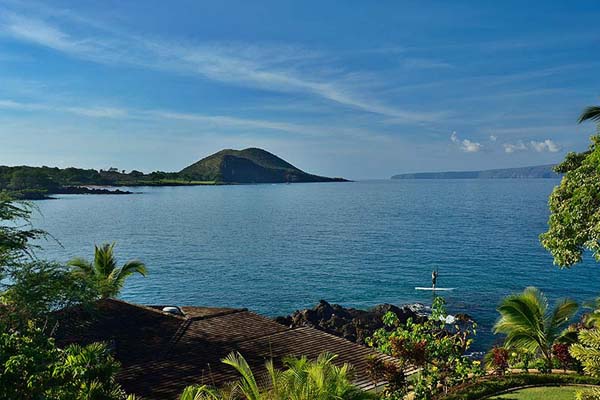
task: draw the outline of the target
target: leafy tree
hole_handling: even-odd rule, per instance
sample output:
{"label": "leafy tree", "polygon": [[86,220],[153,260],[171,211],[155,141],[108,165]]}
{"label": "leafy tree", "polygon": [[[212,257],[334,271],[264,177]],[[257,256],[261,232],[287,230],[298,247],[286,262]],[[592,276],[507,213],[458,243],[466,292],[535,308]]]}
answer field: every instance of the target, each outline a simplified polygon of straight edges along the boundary
{"label": "leafy tree", "polygon": [[494,333],[506,334],[505,347],[523,349],[541,355],[550,369],[552,368],[552,346],[567,333],[566,329],[578,308],[577,303],[568,299],[564,299],[558,302],[554,308],[550,310],[546,296],[536,288],[528,287],[522,293],[511,295],[503,299],[498,309],[500,317],[494,326]]}
{"label": "leafy tree", "polygon": [[71,273],[70,269],[62,265],[39,260],[23,263],[17,268],[11,269],[7,275],[8,279],[4,286],[4,291],[0,293],[0,300],[10,311],[6,317],[18,318],[22,321],[36,320],[41,321],[45,320],[52,311],[75,305],[89,305],[98,297],[98,293],[94,285]]}
{"label": "leafy tree", "polygon": [[[592,252],[597,261],[600,261],[600,133],[591,136],[591,143],[588,150],[580,153],[570,152],[562,163],[555,167],[556,172],[564,174],[562,181],[553,191],[549,199],[549,206],[551,213],[548,224],[548,231],[539,236],[542,244],[552,255],[554,259],[554,263],[562,267],[569,267],[581,261],[583,254],[586,249]],[[600,121],[600,107],[595,106],[585,109],[579,119],[580,123],[586,121]]]}
{"label": "leafy tree", "polygon": [[19,330],[9,329],[0,329],[0,399],[45,400],[122,400],[125,394],[115,380],[115,375],[119,366],[105,346],[97,343],[86,346],[70,346],[63,350],[56,347],[53,340],[40,329],[30,326]]}
{"label": "leafy tree", "polygon": [[33,211],[33,207],[30,203],[24,202],[15,202],[5,194],[0,193],[0,281],[7,268],[21,262],[24,258],[32,256],[35,247],[30,242],[33,240],[42,238],[46,236],[45,232],[41,230],[32,228],[30,221],[31,215]]}
{"label": "leafy tree", "polygon": [[146,266],[140,261],[136,260],[128,261],[121,267],[117,267],[117,263],[114,254],[114,249],[115,243],[95,246],[94,262],[90,262],[81,258],[75,258],[67,264],[72,267],[75,274],[85,279],[90,282],[94,282],[102,298],[116,297],[124,285],[126,279],[132,275],[137,273],[143,276],[147,274]]}

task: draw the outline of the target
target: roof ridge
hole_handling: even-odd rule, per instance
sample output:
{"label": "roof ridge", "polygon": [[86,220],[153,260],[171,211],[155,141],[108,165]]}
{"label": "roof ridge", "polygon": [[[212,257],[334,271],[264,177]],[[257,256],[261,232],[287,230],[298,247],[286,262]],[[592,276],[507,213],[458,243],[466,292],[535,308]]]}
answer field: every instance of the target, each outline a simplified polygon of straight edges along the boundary
{"label": "roof ridge", "polygon": [[146,305],[135,303],[130,302],[123,300],[115,298],[104,298],[97,301],[108,301],[118,303],[147,311],[151,311],[151,312],[166,316],[173,317],[179,319],[187,319],[183,316],[182,316],[166,312]]}
{"label": "roof ridge", "polygon": [[[238,313],[243,312],[252,312],[245,308],[241,308],[237,309],[231,309],[208,315],[192,317],[185,317],[188,319],[192,321],[196,321],[208,319],[216,317]],[[192,307],[190,306],[181,306],[184,307]]]}

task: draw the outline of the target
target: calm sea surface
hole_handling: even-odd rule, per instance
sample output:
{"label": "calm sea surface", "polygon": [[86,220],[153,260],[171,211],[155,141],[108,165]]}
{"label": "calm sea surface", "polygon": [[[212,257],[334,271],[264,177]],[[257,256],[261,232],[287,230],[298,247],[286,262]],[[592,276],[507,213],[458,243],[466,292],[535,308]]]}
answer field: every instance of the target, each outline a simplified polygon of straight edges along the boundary
{"label": "calm sea surface", "polygon": [[243,307],[271,316],[292,313],[295,309],[311,307],[321,298],[347,306],[366,308],[379,303],[431,302],[431,293],[415,291],[414,286],[429,286],[431,269],[440,267],[439,286],[457,288],[445,294],[451,312],[468,312],[480,322],[478,350],[496,340],[489,331],[497,315],[495,309],[501,297],[530,285],[539,286],[552,300],[565,295],[585,301],[599,295],[600,269],[591,259],[569,270],[560,270],[552,265],[552,258],[539,244],[538,235],[545,230],[548,215],[547,198],[557,180],[532,179],[528,180],[414,180],[341,183],[149,188],[133,188],[138,194],[126,196],[71,195],[37,203],[42,214],[35,223],[50,232],[63,246],[47,241],[40,256],[64,262],[74,256],[93,257],[93,244],[116,240],[119,261],[137,257],[146,263],[150,272],[148,278],[134,277],[129,281],[122,295],[124,299],[141,303]]}

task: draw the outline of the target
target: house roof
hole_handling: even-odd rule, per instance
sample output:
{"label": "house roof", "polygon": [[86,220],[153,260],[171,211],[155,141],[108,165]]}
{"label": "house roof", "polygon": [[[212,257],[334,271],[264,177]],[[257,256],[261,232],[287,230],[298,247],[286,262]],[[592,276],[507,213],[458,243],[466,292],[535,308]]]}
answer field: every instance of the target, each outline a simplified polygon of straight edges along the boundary
{"label": "house roof", "polygon": [[104,341],[114,347],[116,356],[123,363],[118,378],[127,393],[135,393],[146,399],[176,399],[186,385],[197,384],[223,385],[239,377],[233,369],[220,361],[233,351],[238,351],[244,356],[254,371],[264,372],[264,362],[272,358],[277,365],[281,365],[281,359],[289,355],[315,358],[325,351],[336,355],[335,364],[349,363],[354,367],[355,384],[364,389],[372,386],[367,374],[367,356],[372,355],[388,358],[366,347],[309,327],[289,328],[245,309],[194,307],[179,307],[184,312],[183,316],[161,312],[162,306],[148,307],[111,299],[98,301],[95,311],[71,310],[62,313],[56,335],[58,345]]}

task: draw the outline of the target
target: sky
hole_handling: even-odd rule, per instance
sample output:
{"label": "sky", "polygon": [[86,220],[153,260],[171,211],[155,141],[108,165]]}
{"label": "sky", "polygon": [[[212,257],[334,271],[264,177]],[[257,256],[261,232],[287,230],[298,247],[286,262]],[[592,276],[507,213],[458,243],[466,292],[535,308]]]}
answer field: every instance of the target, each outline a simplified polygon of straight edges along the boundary
{"label": "sky", "polygon": [[0,165],[36,165],[176,171],[222,148],[264,147],[307,172],[354,179],[383,178],[403,172],[487,169],[556,163],[568,152],[585,150],[595,129],[594,124],[576,124],[583,107],[599,103],[600,65],[600,4],[596,1],[337,1],[154,1],[34,1],[0,0]]}

